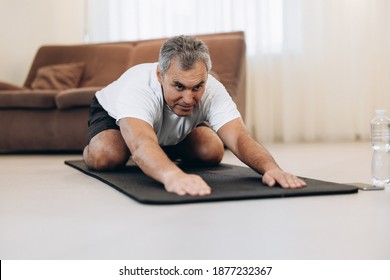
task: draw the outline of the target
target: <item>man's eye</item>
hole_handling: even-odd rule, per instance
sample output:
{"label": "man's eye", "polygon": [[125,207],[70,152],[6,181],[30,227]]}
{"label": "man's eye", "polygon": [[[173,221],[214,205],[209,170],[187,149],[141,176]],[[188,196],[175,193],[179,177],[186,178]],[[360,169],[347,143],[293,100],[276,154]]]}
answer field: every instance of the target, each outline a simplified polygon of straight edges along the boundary
{"label": "man's eye", "polygon": [[195,87],[194,86],[193,91],[199,91],[202,87],[202,85],[200,85]]}
{"label": "man's eye", "polygon": [[175,84],[175,88],[179,91],[180,91],[184,90],[184,86],[182,85],[177,84],[176,86]]}

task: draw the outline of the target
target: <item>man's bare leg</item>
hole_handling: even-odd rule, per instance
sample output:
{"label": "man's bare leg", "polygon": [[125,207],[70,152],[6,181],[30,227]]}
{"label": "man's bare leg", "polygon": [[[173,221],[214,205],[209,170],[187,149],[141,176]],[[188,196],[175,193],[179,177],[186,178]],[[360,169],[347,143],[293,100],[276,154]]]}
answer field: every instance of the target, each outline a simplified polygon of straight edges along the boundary
{"label": "man's bare leg", "polygon": [[117,168],[125,166],[130,156],[130,152],[119,130],[111,129],[101,132],[92,138],[89,144],[84,148],[83,155],[84,160],[88,168],[98,170],[108,170]]}
{"label": "man's bare leg", "polygon": [[183,161],[183,163],[193,165],[216,165],[220,163],[223,157],[224,153],[224,147],[223,143],[217,134],[210,128],[206,126],[199,126],[192,131],[179,145],[179,152]]}

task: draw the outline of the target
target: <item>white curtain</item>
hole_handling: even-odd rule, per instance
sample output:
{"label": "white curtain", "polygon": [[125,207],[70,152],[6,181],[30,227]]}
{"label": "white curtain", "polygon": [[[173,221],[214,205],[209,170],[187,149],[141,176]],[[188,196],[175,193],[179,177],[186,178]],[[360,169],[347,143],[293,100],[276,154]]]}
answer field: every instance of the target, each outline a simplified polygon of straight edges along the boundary
{"label": "white curtain", "polygon": [[245,32],[247,47],[247,125],[255,137],[262,142],[282,141],[286,142],[307,141],[335,141],[369,139],[369,123],[374,114],[374,108],[385,108],[390,112],[390,1],[384,0],[90,0],[86,0],[87,21],[85,38],[87,42],[134,40],[164,37],[182,34],[197,34],[241,30]]}

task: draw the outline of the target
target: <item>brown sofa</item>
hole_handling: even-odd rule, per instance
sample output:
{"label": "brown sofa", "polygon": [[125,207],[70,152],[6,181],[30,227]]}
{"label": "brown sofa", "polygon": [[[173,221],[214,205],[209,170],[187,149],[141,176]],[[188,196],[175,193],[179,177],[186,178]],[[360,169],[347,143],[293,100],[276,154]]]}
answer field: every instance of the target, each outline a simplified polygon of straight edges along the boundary
{"label": "brown sofa", "polygon": [[[130,67],[140,63],[157,61],[160,46],[166,39],[155,39],[142,41],[76,45],[52,46],[44,46],[39,49],[35,57],[23,87],[17,86],[0,81],[0,153],[19,152],[58,152],[81,151],[87,143],[87,125],[89,104],[96,91],[112,82]],[[224,85],[235,101],[243,117],[245,117],[245,41],[243,32],[224,33],[203,35],[196,36],[208,45],[213,64],[212,70]]]}

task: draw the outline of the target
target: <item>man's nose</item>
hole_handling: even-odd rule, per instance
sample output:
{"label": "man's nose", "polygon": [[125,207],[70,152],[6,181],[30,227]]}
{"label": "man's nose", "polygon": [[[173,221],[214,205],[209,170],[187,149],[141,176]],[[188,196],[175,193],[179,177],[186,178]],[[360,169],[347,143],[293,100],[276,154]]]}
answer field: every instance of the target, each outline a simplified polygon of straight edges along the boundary
{"label": "man's nose", "polygon": [[193,102],[194,96],[194,92],[192,90],[188,89],[189,90],[185,90],[185,92],[183,94],[183,101],[188,104],[191,104]]}

